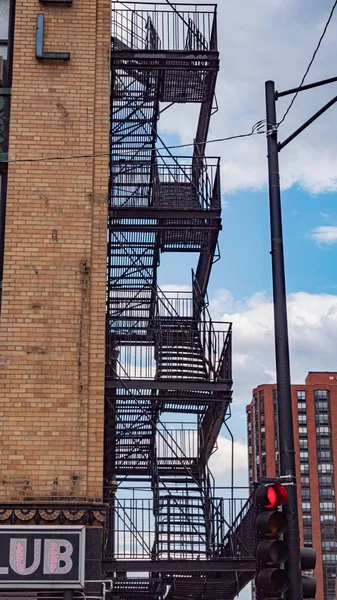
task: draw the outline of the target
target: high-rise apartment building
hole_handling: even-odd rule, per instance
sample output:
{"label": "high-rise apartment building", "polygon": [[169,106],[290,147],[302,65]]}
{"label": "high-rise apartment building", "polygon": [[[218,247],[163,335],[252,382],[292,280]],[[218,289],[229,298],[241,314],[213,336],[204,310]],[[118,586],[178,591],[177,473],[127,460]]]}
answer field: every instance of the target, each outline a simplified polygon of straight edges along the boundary
{"label": "high-rise apartment building", "polygon": [[[315,548],[317,552],[317,562],[315,573],[317,580],[317,600],[334,600],[336,595],[337,552],[336,508],[335,493],[337,486],[337,372],[309,372],[304,385],[292,384],[292,401],[296,458],[296,471],[298,490],[298,502],[301,545]],[[277,390],[276,385],[259,385],[253,392],[252,402],[247,408],[249,468],[249,479],[250,485],[260,477],[273,477],[279,475],[279,452]]]}

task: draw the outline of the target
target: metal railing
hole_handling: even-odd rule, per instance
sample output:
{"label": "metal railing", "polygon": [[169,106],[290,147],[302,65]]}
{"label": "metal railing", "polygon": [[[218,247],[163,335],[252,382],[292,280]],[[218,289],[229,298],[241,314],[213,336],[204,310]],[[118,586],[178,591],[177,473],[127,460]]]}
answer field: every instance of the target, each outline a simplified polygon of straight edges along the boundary
{"label": "metal railing", "polygon": [[170,9],[166,3],[156,3],[154,8],[153,3],[136,3],[126,2],[127,7],[122,7],[118,2],[113,2],[112,25],[113,49],[117,51],[122,50],[157,50],[180,52],[198,52],[217,51],[216,24],[216,6],[209,4],[176,4]]}
{"label": "metal railing", "polygon": [[[231,343],[232,327],[231,323],[206,321],[197,321],[181,318],[181,323],[176,319],[172,327],[167,319],[163,326],[159,318],[153,326],[145,319],[125,327],[124,331],[118,328],[118,323],[108,322],[107,349],[108,375],[114,376],[131,379],[164,379],[168,378],[189,379],[194,368],[197,374],[193,378],[214,381],[221,379],[231,379]],[[188,360],[189,355],[195,358]],[[178,361],[180,366],[177,370]]]}
{"label": "metal railing", "polygon": [[165,209],[189,209],[208,210],[220,208],[221,199],[220,186],[220,159],[216,157],[194,159],[183,157],[168,157],[160,156],[161,162],[151,163],[139,160],[116,162],[111,162],[111,185],[112,193],[110,207],[121,207],[144,208],[153,206]]}
{"label": "metal railing", "polygon": [[208,558],[219,556],[253,556],[245,545],[251,543],[244,538],[241,540],[239,527],[236,532],[234,525],[240,522],[248,513],[247,498],[234,498],[234,524],[229,521],[233,505],[232,499],[219,497],[205,499],[201,497],[193,497],[184,495],[181,491],[180,495],[168,495],[159,499],[159,519],[162,519],[162,530],[158,529],[154,512],[154,501],[152,497],[144,498],[135,497],[121,498],[115,497],[113,506],[114,522],[112,526],[114,534],[113,559],[163,559],[174,556],[189,559],[193,553],[193,540],[198,540],[201,551],[206,554]]}
{"label": "metal railing", "polygon": [[197,427],[193,428],[187,428],[182,425],[173,429],[165,427],[165,429],[161,429],[159,425],[156,442],[158,466],[159,468],[165,463],[168,467],[174,464],[181,466],[186,460],[190,462],[197,460],[199,453],[199,446],[198,431]]}

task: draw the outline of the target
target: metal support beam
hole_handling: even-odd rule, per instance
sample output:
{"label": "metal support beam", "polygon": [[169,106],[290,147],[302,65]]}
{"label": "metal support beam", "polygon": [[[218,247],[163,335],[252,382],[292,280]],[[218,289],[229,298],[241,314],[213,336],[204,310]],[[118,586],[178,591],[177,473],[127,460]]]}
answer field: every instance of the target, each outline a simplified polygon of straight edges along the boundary
{"label": "metal support beam", "polygon": [[332,83],[337,82],[337,77],[334,77],[327,79],[316,82],[309,84],[303,85],[300,87],[298,87],[286,90],[281,92],[275,91],[275,100],[278,100],[278,98],[297,93],[325,85]]}
{"label": "metal support beam", "polygon": [[[225,382],[226,381],[213,382],[197,381],[179,380],[173,379],[164,381],[162,380],[156,380],[133,379],[128,380],[128,384],[132,389],[165,390],[180,390],[197,391],[230,392],[232,383],[231,381]],[[112,389],[119,389],[122,387],[119,379],[106,377],[105,386],[107,390]]]}
{"label": "metal support beam", "polygon": [[[297,129],[283,142],[277,143],[277,148],[278,152],[279,152],[294,139],[303,131],[332,106],[337,102],[337,96],[336,96],[325,105],[310,118],[301,126]],[[268,125],[271,124],[267,120]]]}
{"label": "metal support beam", "polygon": [[267,81],[265,85],[266,95],[266,115],[268,127],[267,136],[269,184],[270,214],[272,267],[274,310],[275,346],[277,382],[280,458],[280,467],[281,477],[287,477],[286,485],[288,493],[288,501],[283,508],[289,523],[289,528],[285,536],[285,540],[289,548],[289,558],[287,562],[287,567],[290,583],[289,589],[286,595],[287,600],[302,600],[302,580],[300,568],[300,538],[298,520],[296,481],[294,436],[292,409],[287,313],[283,242],[280,185],[277,136],[277,126],[274,81]]}
{"label": "metal support beam", "polygon": [[246,558],[222,558],[202,561],[175,559],[155,561],[145,560],[128,560],[122,561],[110,560],[103,560],[102,567],[103,572],[109,574],[116,572],[150,572],[171,573],[171,574],[184,572],[184,573],[197,571],[200,572],[255,572],[256,568],[256,561],[254,557],[248,557]]}

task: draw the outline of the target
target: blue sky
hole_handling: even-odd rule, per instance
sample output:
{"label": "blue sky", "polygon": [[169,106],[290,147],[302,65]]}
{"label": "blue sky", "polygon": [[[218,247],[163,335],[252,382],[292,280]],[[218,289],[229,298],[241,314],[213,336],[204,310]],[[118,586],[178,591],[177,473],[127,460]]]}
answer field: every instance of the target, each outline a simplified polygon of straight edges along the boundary
{"label": "blue sky", "polygon": [[[247,481],[246,421],[245,405],[250,402],[252,389],[258,384],[275,382],[274,342],[267,173],[266,144],[265,134],[253,137],[208,145],[208,156],[221,156],[221,167],[223,199],[223,228],[219,238],[222,260],[214,266],[209,287],[210,307],[214,320],[233,321],[233,372],[234,378],[231,428],[235,436],[235,484],[243,486]],[[336,351],[337,329],[337,164],[336,105],[281,152],[280,161],[292,382],[301,384],[309,370],[337,370]],[[218,111],[212,120],[208,138],[213,139],[251,132],[254,124],[265,117],[264,82],[273,78],[279,91],[299,85],[323,30],[334,0],[218,0],[219,45],[221,66],[217,86]],[[160,130],[168,144],[191,143],[195,134],[199,107],[178,105],[164,113],[160,125]],[[279,138],[283,140],[302,123],[337,93],[337,83],[327,87],[301,93],[279,130]],[[336,76],[337,34],[337,10],[306,80],[310,82]],[[196,266],[197,255],[170,255],[163,255],[159,276],[159,285],[170,284],[171,288],[191,285],[190,268]],[[211,465],[219,484],[226,485],[229,481],[229,458],[230,446],[224,430],[219,441],[219,450],[212,458]],[[279,119],[287,108],[290,98],[280,99],[277,107]]]}
{"label": "blue sky", "polygon": [[[245,460],[240,440],[244,446],[246,439],[245,406],[250,400],[253,386],[275,381],[269,219],[266,148],[265,134],[241,140],[209,144],[208,155],[222,157],[223,229],[219,237],[222,259],[214,266],[209,288],[213,318],[233,321],[233,354],[234,384],[232,428],[238,441],[239,455],[236,465],[239,483],[246,480]],[[281,152],[280,162],[291,354],[292,382],[301,383],[309,370],[337,370],[335,343],[337,337],[337,280],[336,273],[337,245],[337,146],[336,105]],[[250,132],[254,124],[265,117],[264,96],[264,81],[275,79],[277,89],[282,90],[299,84],[319,39],[333,4],[332,0],[253,0],[221,0],[218,4],[220,64],[217,88],[219,110],[212,120],[209,135],[211,139]],[[163,113],[160,130],[168,144],[191,143],[195,134],[198,106],[179,105]],[[284,139],[337,92],[337,83],[330,86],[301,93],[279,131],[280,139]],[[308,82],[336,75],[335,58],[337,54],[337,12],[332,21],[308,76]],[[196,266],[197,255],[163,255],[159,278],[159,284],[169,284],[173,287],[190,285],[190,268]],[[279,118],[283,114],[291,98],[280,99],[277,107]],[[224,458],[220,451],[215,469]],[[227,472],[218,469],[219,476],[225,478]]]}

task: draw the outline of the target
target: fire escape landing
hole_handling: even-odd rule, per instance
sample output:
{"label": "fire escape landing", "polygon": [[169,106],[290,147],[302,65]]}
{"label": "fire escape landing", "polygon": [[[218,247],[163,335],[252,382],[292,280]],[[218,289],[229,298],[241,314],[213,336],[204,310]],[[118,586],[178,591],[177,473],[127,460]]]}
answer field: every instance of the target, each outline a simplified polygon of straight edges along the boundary
{"label": "fire escape landing", "polygon": [[[205,157],[205,147],[213,106],[218,64],[215,6],[165,5],[118,3],[113,11],[110,190],[108,232],[106,362],[105,451],[105,497],[111,508],[105,550],[104,571],[114,575],[113,600],[154,599],[232,599],[252,576],[254,561],[251,549],[240,542],[225,509],[223,498],[217,497],[208,464],[231,400],[231,323],[212,322],[208,309],[207,287],[212,265],[216,259],[221,207],[219,158]],[[198,103],[200,108],[193,151],[190,156],[173,156],[158,134],[158,122],[161,111],[177,103]],[[163,252],[197,254],[197,265],[192,277],[190,292],[167,292],[159,289],[157,273]],[[186,413],[192,421],[191,426],[180,422]],[[247,520],[247,505],[240,516]]]}

